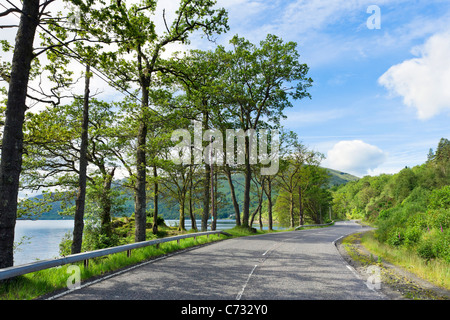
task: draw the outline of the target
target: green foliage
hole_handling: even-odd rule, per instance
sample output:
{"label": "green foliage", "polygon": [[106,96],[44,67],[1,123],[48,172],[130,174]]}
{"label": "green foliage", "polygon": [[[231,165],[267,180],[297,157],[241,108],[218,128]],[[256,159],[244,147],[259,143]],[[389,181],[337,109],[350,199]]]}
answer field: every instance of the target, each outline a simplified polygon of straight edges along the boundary
{"label": "green foliage", "polygon": [[435,153],[429,152],[427,163],[413,168],[405,168],[395,175],[382,175],[375,177],[365,177],[355,182],[350,182],[333,191],[333,209],[339,214],[354,218],[361,218],[376,224],[377,228],[375,235],[378,240],[395,247],[403,247],[417,252],[419,256],[426,260],[435,259],[450,261],[449,247],[450,235],[450,170],[448,170],[450,163],[450,142],[442,138]]}
{"label": "green foliage", "polygon": [[430,195],[428,199],[429,203],[428,202],[428,207],[431,209],[435,209],[442,208],[446,209],[450,208],[450,185],[448,185],[436,190],[433,190]]}

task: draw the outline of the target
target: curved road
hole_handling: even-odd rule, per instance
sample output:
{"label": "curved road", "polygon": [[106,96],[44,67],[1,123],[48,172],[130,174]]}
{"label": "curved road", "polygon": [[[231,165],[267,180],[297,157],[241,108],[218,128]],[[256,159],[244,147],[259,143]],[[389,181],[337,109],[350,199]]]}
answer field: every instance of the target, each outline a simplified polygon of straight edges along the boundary
{"label": "curved road", "polygon": [[104,280],[85,285],[81,288],[52,298],[70,300],[190,300],[206,300],[210,299],[221,300],[291,300],[296,299],[333,300],[348,299],[352,300],[383,299],[381,293],[369,288],[344,261],[332,242],[343,236],[363,230],[361,226],[353,222],[338,222],[333,226],[325,228],[267,234],[226,240],[149,262],[125,272],[111,276]]}

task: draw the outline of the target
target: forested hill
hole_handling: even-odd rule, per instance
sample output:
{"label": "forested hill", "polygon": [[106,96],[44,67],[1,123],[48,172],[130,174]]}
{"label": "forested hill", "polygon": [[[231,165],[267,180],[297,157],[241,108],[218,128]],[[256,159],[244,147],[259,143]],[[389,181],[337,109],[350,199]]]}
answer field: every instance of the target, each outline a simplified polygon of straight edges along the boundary
{"label": "forested hill", "polygon": [[[234,213],[231,197],[228,184],[225,179],[219,179],[219,191],[222,201],[222,205],[220,209],[218,218],[223,219],[231,217]],[[62,201],[56,201],[46,205],[45,208],[35,206],[35,210],[37,209],[41,211],[40,216],[35,218],[38,219],[54,220],[57,219],[71,219],[72,217],[59,214],[63,210],[62,205]],[[326,168],[330,176],[328,184],[328,187],[335,187],[345,184],[350,181],[356,181],[360,178],[344,172]],[[178,204],[176,203],[170,202],[166,199],[161,199],[159,206],[159,214],[166,219],[179,219]],[[124,215],[129,216],[134,212],[134,203],[132,195],[129,191],[123,190],[125,198],[120,210],[113,210],[113,216],[120,216]],[[244,189],[244,176],[235,175],[234,180],[235,189],[238,200],[242,202]],[[42,194],[37,196],[30,197],[30,200],[33,200],[37,202],[42,202],[43,198]],[[23,208],[23,210],[33,210],[29,207],[27,208]],[[274,197],[276,199],[276,189]],[[115,184],[120,186],[120,183]],[[199,210],[198,206],[196,209]]]}
{"label": "forested hill", "polygon": [[368,176],[340,187],[333,194],[333,212],[342,217],[363,219],[373,223],[378,227],[376,233],[378,240],[393,246],[400,246],[416,252],[425,259],[441,258],[450,263],[450,141],[442,137],[435,152],[431,148],[427,160],[424,164],[410,168],[406,167],[396,174],[392,175],[383,174],[375,177]]}
{"label": "forested hill", "polygon": [[329,184],[330,187],[343,185],[351,181],[356,181],[360,179],[360,178],[355,176],[348,173],[343,172],[327,168],[327,172],[328,171],[330,175]]}

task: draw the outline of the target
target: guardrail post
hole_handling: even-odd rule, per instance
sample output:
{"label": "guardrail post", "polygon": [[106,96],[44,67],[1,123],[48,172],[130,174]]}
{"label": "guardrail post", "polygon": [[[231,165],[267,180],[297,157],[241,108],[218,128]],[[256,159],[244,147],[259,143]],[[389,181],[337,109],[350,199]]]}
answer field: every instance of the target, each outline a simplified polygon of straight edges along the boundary
{"label": "guardrail post", "polygon": [[177,239],[177,244],[179,247],[180,243],[180,239]]}
{"label": "guardrail post", "polygon": [[127,250],[127,257],[129,258],[131,255],[131,249],[129,250]]}
{"label": "guardrail post", "polygon": [[84,267],[87,268],[89,267],[89,259],[85,259],[83,262]]}

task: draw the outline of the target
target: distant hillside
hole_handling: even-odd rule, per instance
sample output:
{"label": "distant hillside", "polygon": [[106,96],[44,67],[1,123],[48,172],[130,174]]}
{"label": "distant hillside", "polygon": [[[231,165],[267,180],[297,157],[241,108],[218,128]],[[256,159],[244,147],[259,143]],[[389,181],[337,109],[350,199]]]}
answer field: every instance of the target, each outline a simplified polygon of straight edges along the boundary
{"label": "distant hillside", "polygon": [[330,175],[329,187],[338,186],[344,184],[351,181],[356,181],[360,179],[360,178],[347,173],[327,168],[326,168]]}
{"label": "distant hillside", "polygon": [[[218,180],[219,186],[219,191],[223,197],[222,199],[223,203],[219,211],[219,219],[227,218],[235,214],[231,199],[228,183],[224,177]],[[329,188],[345,184],[350,181],[354,181],[359,180],[359,178],[350,174],[343,172],[327,168],[324,168],[330,173],[330,179],[328,185]],[[169,203],[166,199],[161,198],[159,204],[159,214],[166,219],[179,219],[179,207],[177,203],[173,202]],[[58,215],[58,213],[61,209],[61,203],[60,201],[52,203],[50,211],[42,214],[38,219],[46,220],[65,219],[72,219],[72,217]],[[233,177],[236,195],[239,203],[243,203],[244,185],[244,176],[240,174],[235,174]],[[120,216],[124,215],[129,216],[134,212],[134,202],[132,194],[128,192],[129,199],[127,199],[124,205],[124,212],[116,213],[113,210],[112,214],[116,216]],[[37,201],[41,200],[43,196],[39,195],[31,198]],[[149,209],[153,207],[152,201],[148,201]],[[276,190],[273,190],[273,197],[276,198]]]}

